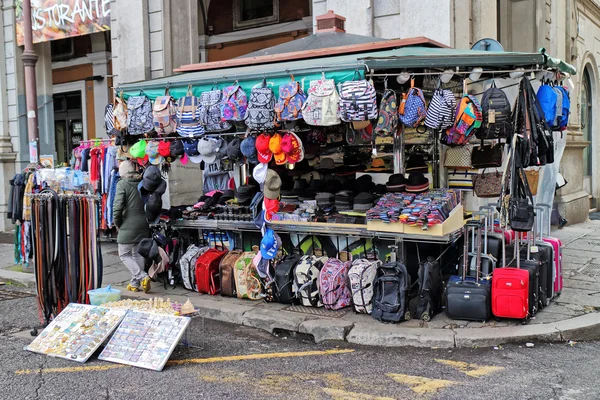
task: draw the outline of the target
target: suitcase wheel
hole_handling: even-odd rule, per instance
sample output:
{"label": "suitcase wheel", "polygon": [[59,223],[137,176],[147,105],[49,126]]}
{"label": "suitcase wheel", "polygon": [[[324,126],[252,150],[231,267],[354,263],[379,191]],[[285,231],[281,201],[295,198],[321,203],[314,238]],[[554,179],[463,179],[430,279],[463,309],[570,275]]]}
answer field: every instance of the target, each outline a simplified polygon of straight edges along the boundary
{"label": "suitcase wheel", "polygon": [[530,323],[531,319],[529,316],[527,317],[521,321],[521,324],[524,325],[528,325]]}
{"label": "suitcase wheel", "polygon": [[429,322],[431,319],[430,314],[428,312],[424,312],[421,317],[422,320],[426,322]]}
{"label": "suitcase wheel", "polygon": [[407,321],[411,319],[411,316],[410,311],[407,311],[405,314],[405,320]]}

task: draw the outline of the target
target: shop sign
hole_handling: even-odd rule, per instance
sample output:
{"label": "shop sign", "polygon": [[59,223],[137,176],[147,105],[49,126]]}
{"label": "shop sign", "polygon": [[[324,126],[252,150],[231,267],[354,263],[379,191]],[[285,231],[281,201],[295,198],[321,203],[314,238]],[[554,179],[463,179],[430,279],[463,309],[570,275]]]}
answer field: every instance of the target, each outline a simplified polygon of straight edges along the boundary
{"label": "shop sign", "polygon": [[[31,0],[32,14],[33,43],[38,43],[110,30],[110,0]],[[23,13],[22,6],[23,0],[15,0],[16,20],[17,41],[18,45],[23,45],[24,41]]]}

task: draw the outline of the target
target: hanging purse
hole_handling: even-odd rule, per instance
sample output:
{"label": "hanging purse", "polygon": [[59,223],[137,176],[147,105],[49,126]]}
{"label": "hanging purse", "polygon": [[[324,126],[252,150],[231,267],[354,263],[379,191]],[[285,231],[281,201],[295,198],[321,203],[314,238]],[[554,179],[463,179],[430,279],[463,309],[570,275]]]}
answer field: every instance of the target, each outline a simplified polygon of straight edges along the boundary
{"label": "hanging purse", "polygon": [[531,193],[533,196],[537,195],[539,180],[539,170],[524,170],[526,179],[531,191]]}
{"label": "hanging purse", "polygon": [[[533,199],[527,180],[522,178],[525,174],[522,166],[519,166],[519,174],[513,174],[513,189],[509,200],[508,213],[508,218],[511,229],[517,232],[528,232],[532,230],[535,216],[533,203]],[[514,170],[516,170],[516,166],[513,166]]]}
{"label": "hanging purse", "polygon": [[450,147],[446,150],[444,164],[445,168],[458,169],[471,169],[471,160],[473,148],[473,145],[468,144],[463,146]]}
{"label": "hanging purse", "polygon": [[489,173],[485,173],[485,169],[482,173],[477,175],[473,177],[473,189],[477,197],[484,198],[492,198],[499,197],[502,192],[502,183],[503,185],[502,174],[498,171]]}
{"label": "hanging purse", "polygon": [[499,143],[494,145],[484,145],[482,142],[482,145],[473,148],[471,158],[471,164],[473,168],[498,168],[502,166],[503,156],[503,145]]}

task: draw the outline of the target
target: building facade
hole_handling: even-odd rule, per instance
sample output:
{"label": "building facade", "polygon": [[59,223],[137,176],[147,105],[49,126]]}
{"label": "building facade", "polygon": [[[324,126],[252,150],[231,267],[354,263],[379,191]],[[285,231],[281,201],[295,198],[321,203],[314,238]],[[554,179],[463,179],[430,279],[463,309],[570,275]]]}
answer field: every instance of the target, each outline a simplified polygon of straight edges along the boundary
{"label": "building facade", "polygon": [[[347,18],[345,28],[348,33],[391,39],[424,36],[451,47],[467,49],[481,38],[497,38],[508,51],[535,51],[544,46],[550,54],[576,65],[578,73],[573,79],[575,85],[568,145],[563,158],[562,171],[569,184],[558,192],[561,209],[571,223],[586,220],[591,196],[600,199],[600,181],[591,174],[600,164],[600,139],[595,140],[594,133],[600,125],[600,111],[597,99],[600,80],[597,61],[600,56],[600,0],[222,0],[218,2],[207,0],[79,0],[109,7],[111,30],[36,44],[35,49],[39,57],[37,67],[39,138],[38,151],[40,155],[53,155],[56,164],[67,162],[72,148],[82,140],[106,137],[103,118],[105,105],[112,100],[113,90],[121,84],[169,76],[181,65],[229,59],[306,36],[316,29],[315,17],[331,10]],[[4,59],[0,64],[0,198],[0,232],[13,229],[6,217],[9,180],[29,163],[24,77],[21,59],[22,49],[17,43],[16,17],[20,0],[2,0],[0,44]],[[182,182],[199,172],[197,166],[175,167],[170,182],[181,201],[191,200],[198,188],[187,188]],[[35,8],[47,5],[49,1],[31,0]]]}

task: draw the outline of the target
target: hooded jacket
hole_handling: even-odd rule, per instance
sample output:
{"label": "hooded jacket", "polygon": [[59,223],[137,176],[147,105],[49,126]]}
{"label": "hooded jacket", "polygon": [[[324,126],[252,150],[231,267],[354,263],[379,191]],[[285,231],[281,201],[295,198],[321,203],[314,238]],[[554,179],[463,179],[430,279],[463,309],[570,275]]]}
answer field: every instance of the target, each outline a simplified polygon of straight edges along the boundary
{"label": "hooded jacket", "polygon": [[113,213],[114,223],[119,229],[117,239],[117,243],[122,244],[128,244],[139,243],[142,239],[150,237],[150,229],[145,216],[144,204],[137,187],[142,178],[140,174],[130,172],[118,182],[113,205]]}

